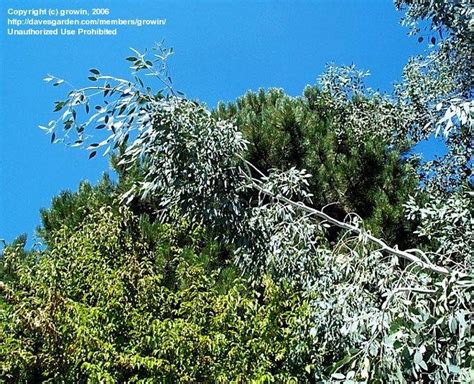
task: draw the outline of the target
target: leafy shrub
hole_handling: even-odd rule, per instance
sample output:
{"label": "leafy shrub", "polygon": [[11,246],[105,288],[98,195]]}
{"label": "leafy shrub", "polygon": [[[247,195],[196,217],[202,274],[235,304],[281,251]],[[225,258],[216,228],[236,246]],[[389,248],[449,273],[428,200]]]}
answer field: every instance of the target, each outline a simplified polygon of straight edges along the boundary
{"label": "leafy shrub", "polygon": [[[73,225],[65,217],[62,226],[48,229],[49,246],[46,251],[24,252],[22,244],[13,244],[6,248],[2,265],[12,278],[2,289],[4,304],[2,311],[0,352],[2,377],[10,381],[127,382],[195,382],[286,381],[308,375],[310,359],[301,358],[309,352],[310,346],[305,339],[304,320],[308,313],[307,304],[288,286],[277,286],[267,277],[261,289],[251,289],[245,280],[236,276],[231,266],[214,267],[219,250],[212,242],[206,242],[202,230],[158,225],[152,225],[144,217],[140,220],[129,211],[114,204],[93,208]],[[54,203],[54,212],[66,202],[76,204],[94,192],[83,186],[74,199],[64,194]],[[44,216],[51,217],[52,211]]]}

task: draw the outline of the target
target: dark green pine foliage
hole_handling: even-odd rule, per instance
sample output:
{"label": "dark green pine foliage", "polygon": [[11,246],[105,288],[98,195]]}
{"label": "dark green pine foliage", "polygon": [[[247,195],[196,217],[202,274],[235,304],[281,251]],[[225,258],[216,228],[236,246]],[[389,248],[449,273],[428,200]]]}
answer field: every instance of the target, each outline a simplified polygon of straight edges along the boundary
{"label": "dark green pine foliage", "polygon": [[[118,207],[115,203],[121,199],[121,195],[127,191],[135,184],[143,180],[143,166],[136,164],[128,169],[118,164],[119,160],[118,152],[110,155],[110,166],[116,174],[115,182],[108,173],[104,173],[101,180],[95,186],[86,181],[81,182],[76,192],[65,190],[52,199],[51,207],[47,209],[43,208],[40,212],[42,225],[37,228],[38,235],[45,241],[46,245],[50,245],[52,239],[51,234],[56,232],[62,226],[73,228],[80,224],[86,216],[103,206],[109,206]],[[154,222],[157,202],[150,198],[146,200],[134,199],[130,204],[130,208],[136,215],[146,217],[146,220]],[[124,148],[118,150],[124,151]]]}
{"label": "dark green pine foliage", "polygon": [[91,185],[88,181],[81,181],[77,192],[73,192],[68,190],[62,192],[57,196],[52,199],[51,208],[40,210],[42,224],[37,230],[38,235],[45,241],[46,245],[50,245],[52,241],[52,235],[56,232],[63,226],[74,228],[89,214],[95,211],[100,207],[112,203],[117,194],[116,191],[117,187],[113,182],[108,174],[104,174],[100,182],[95,186]]}
{"label": "dark green pine foliage", "polygon": [[[365,224],[374,234],[402,247],[413,246],[416,240],[403,217],[403,205],[409,194],[414,194],[418,184],[418,180],[411,165],[406,161],[404,156],[408,148],[406,144],[400,144],[397,149],[388,142],[369,134],[363,135],[362,139],[349,130],[338,125],[335,111],[328,107],[328,96],[324,94],[316,87],[307,86],[302,97],[290,97],[279,89],[261,90],[257,93],[249,92],[234,103],[220,104],[214,112],[215,117],[234,119],[249,143],[247,159],[265,173],[272,168],[284,170],[294,167],[307,170],[311,175],[311,191],[314,195],[313,205],[340,220],[344,220],[347,213],[355,212],[365,220]],[[328,235],[333,238],[337,235],[336,231]]]}

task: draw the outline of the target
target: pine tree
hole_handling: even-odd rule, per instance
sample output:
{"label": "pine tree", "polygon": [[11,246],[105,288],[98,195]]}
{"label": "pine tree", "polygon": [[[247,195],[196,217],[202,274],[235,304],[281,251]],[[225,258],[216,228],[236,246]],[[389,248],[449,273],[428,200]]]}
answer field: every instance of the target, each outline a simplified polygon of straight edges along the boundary
{"label": "pine tree", "polygon": [[403,217],[403,204],[410,194],[414,194],[418,184],[412,165],[405,156],[409,148],[407,143],[400,143],[395,146],[388,140],[375,137],[368,132],[361,137],[357,136],[351,129],[341,125],[341,120],[337,118],[338,111],[332,108],[329,98],[316,86],[307,86],[302,97],[292,98],[279,89],[261,90],[257,93],[249,92],[234,103],[220,104],[214,112],[214,116],[225,119],[233,119],[246,138],[250,142],[247,153],[247,159],[266,174],[272,169],[288,170],[292,167],[299,169],[306,169],[312,176],[310,180],[310,191],[313,195],[313,207],[320,209],[324,207],[325,212],[342,221],[348,213],[356,213],[364,219],[367,226],[375,233],[402,247],[412,245],[415,240]]}

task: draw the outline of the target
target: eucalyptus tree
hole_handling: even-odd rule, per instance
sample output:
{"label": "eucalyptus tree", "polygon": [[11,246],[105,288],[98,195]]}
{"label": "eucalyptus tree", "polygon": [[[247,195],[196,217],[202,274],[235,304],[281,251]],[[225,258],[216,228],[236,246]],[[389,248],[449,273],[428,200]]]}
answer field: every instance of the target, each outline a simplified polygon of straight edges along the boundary
{"label": "eucalyptus tree", "polygon": [[[170,51],[158,46],[153,59],[137,51],[129,59],[135,72],[133,81],[104,76],[96,69],[92,69],[90,79],[95,85],[70,91],[67,100],[56,102],[56,110],[63,110],[60,118],[43,128],[51,132],[53,141],[64,140],[75,146],[85,145],[92,157],[103,147],[105,154],[119,148],[117,166],[133,169],[139,164],[143,175],[121,196],[124,204],[152,196],[156,202],[156,215],[161,221],[176,224],[182,219],[210,230],[217,241],[233,245],[234,264],[258,287],[268,274],[278,284],[289,284],[309,302],[311,316],[301,330],[316,350],[307,367],[314,380],[349,380],[408,381],[425,377],[442,382],[453,376],[464,380],[469,377],[470,345],[468,322],[471,285],[468,264],[456,261],[440,248],[435,257],[419,249],[401,250],[372,234],[358,215],[349,215],[343,222],[310,205],[314,197],[308,188],[310,176],[305,170],[292,167],[285,170],[261,170],[246,158],[247,141],[237,127],[230,121],[216,117],[202,105],[181,96],[172,89],[166,70],[166,59]],[[396,145],[404,140],[401,132],[389,132],[394,120],[402,128],[409,105],[392,98],[375,94],[360,85],[360,75],[352,68],[330,69],[322,79],[322,90],[334,100],[336,110],[344,111],[336,117],[346,121],[356,136],[363,125],[376,130],[377,115],[392,111],[379,133]],[[147,71],[163,83],[164,89],[155,93],[138,78],[140,71]],[[324,231],[331,226],[338,226],[343,232],[335,245],[328,244]],[[107,132],[108,137],[93,143],[87,142],[86,130],[92,128]],[[100,93],[107,101],[91,109],[92,102]],[[47,80],[59,85],[63,82],[50,75]],[[471,223],[470,209],[462,223]]]}
{"label": "eucalyptus tree", "polygon": [[410,27],[410,33],[417,36],[420,43],[426,39],[429,43],[429,53],[415,57],[410,60],[404,69],[404,80],[397,90],[400,101],[404,104],[407,111],[413,115],[415,122],[409,131],[414,137],[425,138],[432,134],[443,135],[449,152],[442,158],[427,164],[424,182],[430,186],[432,191],[442,194],[462,184],[472,189],[472,171],[473,133],[474,126],[473,119],[474,103],[472,99],[473,85],[472,68],[473,46],[472,33],[474,12],[470,1],[466,0],[457,1],[451,0],[432,1],[424,0],[414,2],[401,0],[396,0],[397,7],[405,12],[403,23]]}
{"label": "eucalyptus tree", "polygon": [[[469,320],[471,315],[473,207],[470,175],[472,150],[472,81],[468,71],[472,50],[470,31],[472,12],[467,1],[398,1],[397,6],[406,8],[406,20],[417,34],[416,20],[427,18],[432,21],[428,31],[442,34],[439,42],[431,35],[432,51],[426,55],[411,59],[405,68],[403,82],[397,86],[393,95],[382,95],[365,87],[362,80],[365,74],[352,67],[329,67],[320,80],[320,90],[309,89],[302,100],[290,100],[274,91],[261,97],[266,101],[276,99],[285,113],[276,123],[286,123],[289,116],[297,122],[306,107],[318,109],[319,99],[327,103],[335,129],[332,143],[344,142],[348,135],[357,155],[363,154],[365,135],[372,135],[392,148],[397,156],[407,142],[416,142],[435,133],[443,132],[449,151],[445,157],[426,165],[421,187],[433,195],[424,201],[408,198],[405,205],[407,220],[417,220],[414,235],[431,241],[421,249],[400,249],[371,228],[359,215],[350,213],[342,220],[327,213],[317,201],[313,176],[331,177],[330,172],[311,175],[305,170],[297,131],[289,130],[289,158],[280,158],[271,153],[260,157],[236,124],[228,119],[235,113],[223,109],[213,113],[173,89],[167,70],[167,59],[172,51],[158,45],[151,56],[137,51],[128,58],[134,75],[131,80],[102,75],[98,69],[90,69],[91,85],[70,91],[65,99],[55,102],[55,111],[61,115],[42,128],[51,135],[51,141],[87,148],[90,159],[100,153],[114,155],[114,162],[124,176],[131,173],[122,191],[119,212],[125,220],[121,225],[105,207],[99,214],[88,216],[86,239],[78,237],[74,242],[89,249],[96,239],[106,254],[89,253],[101,266],[119,245],[125,245],[135,259],[147,254],[146,245],[131,241],[126,228],[132,227],[128,205],[151,201],[150,208],[160,224],[174,228],[185,222],[195,228],[202,227],[219,243],[228,245],[236,267],[259,293],[269,277],[277,287],[289,287],[284,296],[296,291],[296,301],[307,309],[291,319],[299,326],[288,330],[296,342],[286,360],[303,366],[309,380],[355,382],[472,381],[472,340]],[[74,245],[63,238],[51,244],[58,254],[75,255]],[[139,78],[143,71],[157,80],[162,88],[156,92]],[[329,244],[326,234],[330,227],[338,227],[341,231],[337,241]],[[125,234],[114,239],[105,239],[108,224]],[[64,80],[49,75],[45,80],[56,86],[68,85]],[[172,344],[158,348],[158,354],[176,353]],[[285,161],[283,169],[275,169],[273,162]],[[122,258],[125,278],[131,271]],[[277,130],[275,141],[287,141]],[[99,366],[87,365],[91,370],[103,369],[102,361]],[[95,129],[94,142],[90,141],[90,129]],[[199,287],[191,293],[197,295],[203,288]],[[167,335],[160,333],[160,340],[167,340]],[[33,289],[32,302],[39,291]],[[211,312],[198,315],[205,319]],[[256,95],[249,95],[250,105]]]}

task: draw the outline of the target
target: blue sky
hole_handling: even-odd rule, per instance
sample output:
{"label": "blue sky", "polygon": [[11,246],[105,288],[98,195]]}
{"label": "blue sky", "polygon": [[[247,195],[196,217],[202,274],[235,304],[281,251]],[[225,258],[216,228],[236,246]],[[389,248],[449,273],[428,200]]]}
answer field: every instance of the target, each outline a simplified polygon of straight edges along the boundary
{"label": "blue sky", "polygon": [[[50,205],[52,197],[66,189],[74,190],[83,178],[95,183],[108,168],[107,159],[99,157],[88,161],[86,152],[60,145],[51,145],[49,139],[37,126],[53,119],[52,106],[54,101],[63,98],[66,89],[54,88],[42,81],[47,72],[66,79],[77,86],[85,85],[89,68],[99,68],[102,73],[123,77],[128,75],[128,63],[123,59],[130,55],[129,46],[143,50],[164,38],[166,45],[174,48],[175,54],[170,61],[171,72],[176,88],[212,107],[220,100],[233,100],[250,89],[278,87],[293,95],[301,94],[305,84],[314,84],[328,62],[344,65],[354,63],[360,68],[370,70],[369,86],[391,91],[392,83],[400,79],[402,69],[409,56],[421,52],[422,47],[399,23],[401,14],[396,11],[391,0],[316,0],[312,1],[284,0],[255,1],[221,0],[166,1],[152,0],[66,0],[60,1],[40,0],[2,0],[0,5],[3,27],[0,44],[0,237],[10,241],[20,233],[29,233],[30,239],[39,222],[39,209]],[[117,37],[6,36],[7,8],[111,8],[111,17],[134,18],[167,18],[166,25],[161,27],[121,28]]]}

